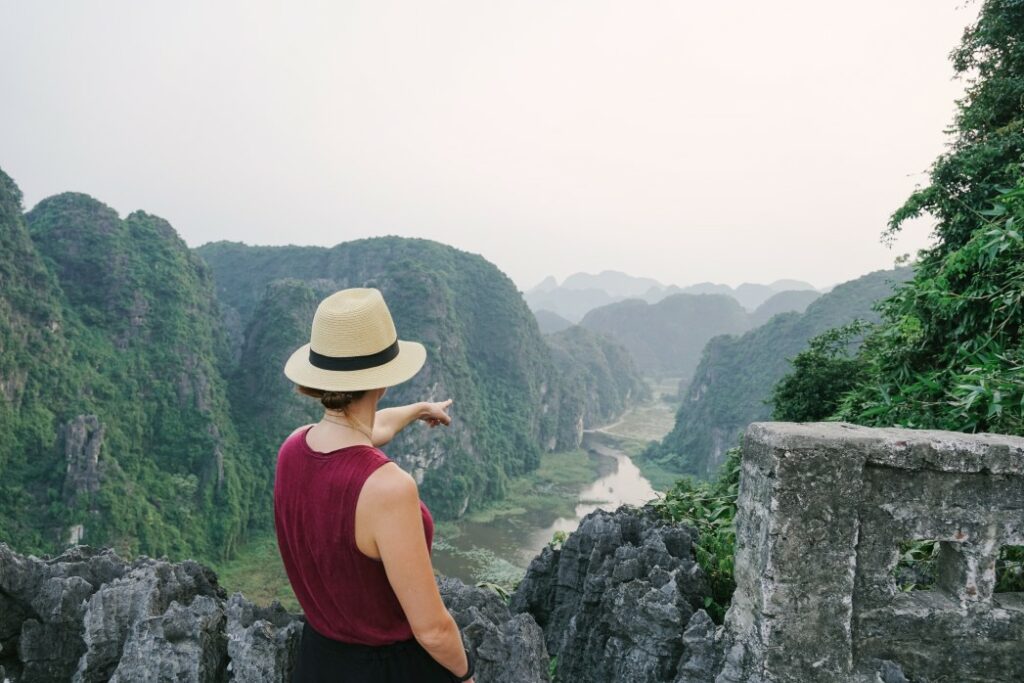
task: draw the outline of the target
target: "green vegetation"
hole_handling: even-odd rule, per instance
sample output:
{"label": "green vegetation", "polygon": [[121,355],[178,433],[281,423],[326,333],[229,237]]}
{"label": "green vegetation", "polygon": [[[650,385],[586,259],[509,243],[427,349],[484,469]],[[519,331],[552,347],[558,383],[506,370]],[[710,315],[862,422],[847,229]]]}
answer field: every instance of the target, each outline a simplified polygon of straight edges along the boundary
{"label": "green vegetation", "polygon": [[[643,385],[623,350],[581,329],[554,336],[550,349],[513,282],[485,259],[429,240],[378,238],[340,244],[335,247],[256,247],[224,242],[208,244],[196,250],[212,267],[225,321],[234,321],[233,333],[242,348],[232,389],[237,423],[250,451],[272,457],[283,438],[297,425],[315,419],[316,404],[296,394],[280,370],[289,353],[308,339],[308,327],[318,301],[334,290],[350,286],[375,286],[383,292],[402,338],[421,340],[428,349],[427,367],[411,381],[390,390],[385,401],[394,404],[432,398],[454,397],[452,428],[428,431],[415,424],[384,450],[409,469],[426,466],[420,493],[438,520],[451,519],[506,499],[513,478],[537,469],[542,450],[568,450],[578,446],[578,423],[610,419],[643,391]],[[269,501],[269,491],[258,497]]]}
{"label": "green vegetation", "polygon": [[[227,355],[208,271],[163,220],[138,211],[121,220],[113,210],[84,195],[69,193],[49,198],[22,216],[18,189],[6,175],[0,174],[0,233],[5,246],[0,256],[3,285],[0,300],[0,383],[6,400],[0,402],[0,472],[0,536],[23,551],[44,553],[64,546],[72,526],[83,525],[85,542],[112,545],[123,554],[218,557],[230,554],[243,538],[252,519],[249,492],[255,473],[242,454],[228,413],[225,385],[218,370]],[[92,435],[101,443],[98,460],[93,463],[68,433],[68,425],[82,425],[86,415],[96,415],[103,430]]]}
{"label": "green vegetation", "polygon": [[711,593],[705,600],[705,609],[716,622],[721,624],[735,588],[734,573],[735,528],[734,523],[739,483],[740,463],[740,448],[729,449],[719,477],[713,482],[697,482],[689,478],[680,479],[664,496],[651,504],[668,519],[690,525],[698,532],[698,540],[695,546],[696,558],[709,580]]}
{"label": "green vegetation", "polygon": [[808,348],[798,354],[792,361],[793,372],[783,378],[774,388],[771,402],[774,406],[772,418],[776,420],[801,422],[822,420],[833,414],[838,408],[838,397],[853,388],[863,377],[863,366],[850,355],[856,350],[855,338],[861,335],[869,323],[861,320],[854,320],[849,324],[829,330],[809,340]]}
{"label": "green vegetation", "polygon": [[0,434],[0,537],[25,552],[52,553],[64,547],[72,536],[89,544],[114,546],[123,555],[193,557],[221,564],[249,540],[271,529],[273,471],[279,444],[296,427],[317,419],[316,402],[298,395],[281,371],[288,354],[307,340],[314,309],[323,296],[346,286],[375,285],[384,291],[403,337],[424,341],[431,359],[417,379],[388,393],[390,403],[454,396],[454,427],[440,431],[414,425],[387,448],[402,465],[426,472],[420,492],[440,520],[504,499],[514,479],[537,469],[543,449],[573,449],[579,444],[575,422],[611,418],[644,389],[621,349],[597,337],[567,335],[552,353],[512,282],[484,259],[430,241],[387,238],[354,242],[330,249],[213,244],[198,250],[214,267],[187,247],[167,221],[139,211],[124,217],[87,195],[68,193],[46,199],[25,214],[15,182],[0,172]]}
{"label": "green vegetation", "polygon": [[650,398],[650,390],[639,374],[631,356],[626,349],[605,337],[580,326],[573,326],[558,333],[549,335],[545,338],[551,350],[554,363],[559,372],[561,389],[574,397],[573,407],[565,405],[560,412],[561,425],[560,431],[575,431],[579,425],[586,429],[604,424],[622,414],[631,405]]}
{"label": "green vegetation", "polygon": [[[762,343],[792,335],[773,335],[729,353],[737,341],[718,337],[709,345],[673,432],[653,453],[669,460],[706,451],[711,438],[699,435],[702,423],[731,425],[717,436],[728,444],[744,420],[721,420],[745,391],[762,398],[773,391],[775,417],[793,420],[841,419],[861,424],[1024,434],[1024,108],[1024,55],[1019,38],[1024,34],[1024,3],[1005,0],[987,0],[952,57],[957,74],[968,79],[967,95],[958,104],[955,142],[933,165],[930,186],[916,192],[891,218],[888,234],[894,234],[906,220],[926,211],[937,218],[935,246],[919,252],[912,277],[872,308],[877,314],[864,323],[856,307],[835,307],[847,316],[802,338],[811,344],[784,354]],[[671,518],[694,524],[702,534],[698,557],[715,584],[712,607],[717,614],[729,602],[733,548],[731,481],[736,469],[730,456],[721,479],[707,486],[684,480],[659,504]],[[905,591],[929,586],[934,578],[935,541],[917,541],[903,545],[895,579]],[[777,359],[795,356],[791,372],[772,383],[767,372],[754,383],[733,381],[734,392],[717,391],[723,399],[704,409],[724,377],[740,375],[727,361],[732,354],[758,369],[764,349]],[[996,564],[996,591],[1024,591],[1024,547],[1004,545]],[[752,341],[772,327],[794,326],[796,318],[779,315],[747,336]],[[827,303],[828,294],[808,307],[805,318]],[[855,297],[865,303],[877,297]]]}
{"label": "green vegetation", "polygon": [[270,531],[261,533],[253,538],[230,560],[214,563],[213,567],[217,574],[219,582],[229,593],[240,592],[248,599],[258,604],[265,605],[275,600],[279,602],[287,609],[294,612],[300,611],[300,607],[293,592],[282,562],[275,535]]}

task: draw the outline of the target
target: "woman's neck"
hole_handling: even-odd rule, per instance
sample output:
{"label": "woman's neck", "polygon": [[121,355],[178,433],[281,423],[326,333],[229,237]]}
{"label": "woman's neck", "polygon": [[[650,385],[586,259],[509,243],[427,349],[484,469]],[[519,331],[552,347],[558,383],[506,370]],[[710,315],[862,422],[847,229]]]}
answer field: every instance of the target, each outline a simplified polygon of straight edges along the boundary
{"label": "woman's neck", "polygon": [[376,402],[370,396],[366,396],[363,400],[355,401],[350,404],[342,411],[337,411],[325,410],[326,414],[333,415],[339,417],[350,417],[355,421],[372,429],[376,414]]}

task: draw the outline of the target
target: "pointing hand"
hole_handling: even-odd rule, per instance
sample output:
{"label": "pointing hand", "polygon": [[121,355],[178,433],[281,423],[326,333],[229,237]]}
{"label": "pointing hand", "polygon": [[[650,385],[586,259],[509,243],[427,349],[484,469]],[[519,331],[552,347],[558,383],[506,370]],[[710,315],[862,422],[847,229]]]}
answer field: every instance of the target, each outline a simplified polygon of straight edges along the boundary
{"label": "pointing hand", "polygon": [[447,426],[451,424],[451,417],[447,412],[448,408],[453,404],[452,398],[442,402],[429,402],[424,404],[423,412],[419,419],[423,420],[432,428],[440,424]]}

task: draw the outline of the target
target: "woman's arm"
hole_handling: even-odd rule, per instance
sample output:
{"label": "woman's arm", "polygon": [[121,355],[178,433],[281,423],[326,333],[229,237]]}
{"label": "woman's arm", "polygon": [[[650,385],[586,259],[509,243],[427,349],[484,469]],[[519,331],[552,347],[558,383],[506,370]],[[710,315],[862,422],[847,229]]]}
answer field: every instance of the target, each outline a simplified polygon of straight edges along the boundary
{"label": "woman's arm", "polygon": [[398,433],[412,422],[418,419],[424,420],[432,427],[442,424],[447,425],[451,423],[451,418],[446,411],[452,403],[452,399],[442,402],[422,402],[378,410],[375,416],[372,437],[373,445],[378,447],[386,444],[392,440]]}
{"label": "woman's arm", "polygon": [[411,626],[415,638],[436,661],[457,676],[464,675],[469,666],[458,627],[441,600],[427,547],[415,479],[393,464],[387,464],[376,471],[367,479],[360,505],[366,497],[367,506],[365,519],[370,520],[375,541],[389,581]]}

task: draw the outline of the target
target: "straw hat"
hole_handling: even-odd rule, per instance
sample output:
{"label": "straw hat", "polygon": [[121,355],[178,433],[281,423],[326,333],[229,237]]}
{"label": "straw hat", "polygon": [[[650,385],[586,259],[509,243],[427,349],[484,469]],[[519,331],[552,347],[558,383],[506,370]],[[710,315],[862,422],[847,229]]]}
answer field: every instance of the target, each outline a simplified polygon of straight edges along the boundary
{"label": "straw hat", "polygon": [[339,291],[324,299],[318,306],[313,319],[310,342],[294,351],[284,366],[284,374],[294,383],[307,387],[330,391],[355,391],[392,386],[408,380],[420,370],[426,359],[426,349],[419,343],[399,339],[389,310],[379,290],[372,288],[352,288]]}

